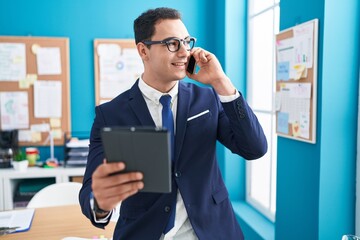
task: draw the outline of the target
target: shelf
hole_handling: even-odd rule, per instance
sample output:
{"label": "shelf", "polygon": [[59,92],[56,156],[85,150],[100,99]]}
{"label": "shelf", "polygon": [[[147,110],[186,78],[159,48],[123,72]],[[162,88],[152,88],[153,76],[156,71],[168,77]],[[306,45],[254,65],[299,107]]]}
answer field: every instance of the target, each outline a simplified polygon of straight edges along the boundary
{"label": "shelf", "polygon": [[78,167],[72,168],[70,167],[46,168],[30,167],[24,172],[17,171],[13,169],[0,169],[0,182],[1,186],[0,191],[0,211],[5,210],[10,210],[14,208],[13,200],[16,189],[18,183],[25,179],[46,178],[54,178],[56,183],[65,182],[71,181],[74,177],[78,178],[83,176],[85,171],[85,167]]}

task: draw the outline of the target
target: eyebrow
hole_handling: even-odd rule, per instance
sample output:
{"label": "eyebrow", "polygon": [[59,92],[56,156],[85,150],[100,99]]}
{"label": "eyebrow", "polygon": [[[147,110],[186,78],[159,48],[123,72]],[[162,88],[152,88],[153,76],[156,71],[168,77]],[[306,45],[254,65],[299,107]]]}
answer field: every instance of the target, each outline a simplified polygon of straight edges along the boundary
{"label": "eyebrow", "polygon": [[[174,37],[169,37],[162,40],[163,41],[171,40],[172,39],[176,38],[177,39],[181,39],[181,38],[173,36]],[[184,38],[182,39],[186,39],[191,37],[189,35]]]}

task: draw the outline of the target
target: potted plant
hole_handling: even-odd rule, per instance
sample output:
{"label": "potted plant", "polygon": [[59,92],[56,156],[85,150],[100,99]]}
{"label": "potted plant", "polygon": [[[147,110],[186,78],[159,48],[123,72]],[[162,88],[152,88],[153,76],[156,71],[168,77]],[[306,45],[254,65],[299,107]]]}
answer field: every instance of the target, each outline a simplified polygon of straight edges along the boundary
{"label": "potted plant", "polygon": [[15,170],[20,171],[26,171],[28,167],[29,163],[29,162],[26,158],[26,156],[24,152],[20,150],[16,151],[13,157],[13,166]]}

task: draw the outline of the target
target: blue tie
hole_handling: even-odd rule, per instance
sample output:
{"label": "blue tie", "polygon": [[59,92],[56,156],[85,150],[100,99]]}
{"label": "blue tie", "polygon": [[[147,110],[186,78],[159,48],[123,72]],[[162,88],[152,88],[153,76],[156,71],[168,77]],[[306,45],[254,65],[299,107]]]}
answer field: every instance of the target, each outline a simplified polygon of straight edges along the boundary
{"label": "blue tie", "polygon": [[[163,127],[167,128],[170,133],[171,149],[171,154],[172,164],[174,161],[174,121],[172,111],[170,106],[171,100],[171,96],[169,95],[163,95],[159,100],[163,107],[162,112],[162,123]],[[164,230],[165,234],[173,228],[175,219],[176,201],[176,197],[172,203],[170,215],[168,222]]]}

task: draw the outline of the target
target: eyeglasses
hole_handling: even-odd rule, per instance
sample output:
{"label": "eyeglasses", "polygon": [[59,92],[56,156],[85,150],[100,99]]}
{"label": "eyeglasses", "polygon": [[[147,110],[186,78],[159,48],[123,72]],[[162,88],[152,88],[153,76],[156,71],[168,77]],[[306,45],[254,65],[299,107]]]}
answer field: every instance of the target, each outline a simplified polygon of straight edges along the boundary
{"label": "eyeglasses", "polygon": [[175,38],[171,38],[165,39],[161,41],[142,41],[142,43],[146,45],[161,44],[165,44],[170,52],[175,52],[179,51],[181,44],[182,43],[185,47],[187,51],[189,51],[195,46],[196,38],[192,37],[188,37],[184,39]]}

